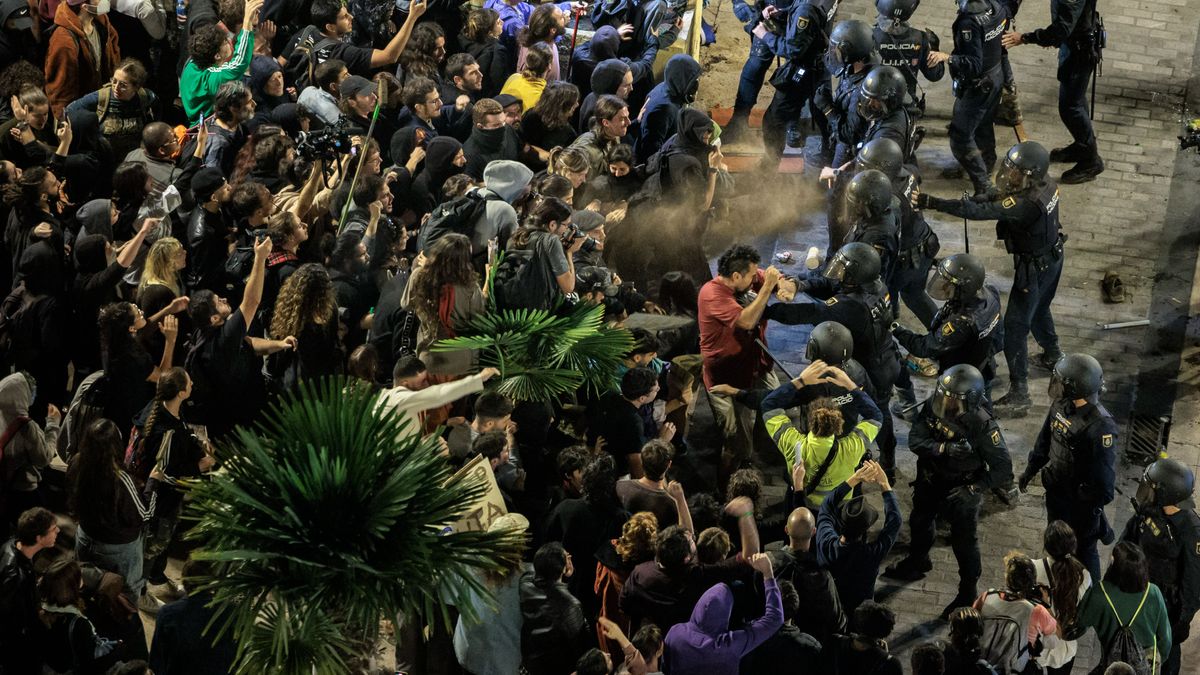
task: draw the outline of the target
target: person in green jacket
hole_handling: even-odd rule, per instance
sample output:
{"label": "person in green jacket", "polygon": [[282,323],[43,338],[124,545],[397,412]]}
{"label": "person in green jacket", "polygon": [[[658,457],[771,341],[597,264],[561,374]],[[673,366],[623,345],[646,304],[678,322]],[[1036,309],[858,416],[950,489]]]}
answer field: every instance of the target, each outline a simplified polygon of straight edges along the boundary
{"label": "person in green jacket", "polygon": [[1159,671],[1163,656],[1169,653],[1172,645],[1172,631],[1164,599],[1158,587],[1149,581],[1149,569],[1145,554],[1138,545],[1128,542],[1120,542],[1114,547],[1112,561],[1100,583],[1093,585],[1085,595],[1079,607],[1078,622],[1080,627],[1095,627],[1102,652],[1121,626],[1129,626],[1139,646],[1145,650],[1154,674]]}
{"label": "person in green jacket", "polygon": [[224,29],[221,25],[212,25],[201,28],[192,35],[188,45],[190,57],[183,70],[180,79],[180,97],[190,125],[196,124],[202,115],[211,114],[212,104],[217,91],[223,83],[242,79],[248,72],[254,49],[254,36],[251,31],[256,24],[263,0],[246,0],[243,24],[231,48]]}
{"label": "person in green jacket", "polygon": [[[785,458],[790,472],[797,462],[803,463],[808,477],[806,503],[814,512],[819,508],[826,495],[853,475],[867,454],[867,444],[872,443],[881,429],[882,415],[878,407],[844,371],[816,359],[794,380],[780,386],[765,397],[761,404],[767,429]],[[784,410],[793,407],[801,389],[830,382],[845,389],[853,399],[853,404],[860,420],[854,427],[843,433],[843,416],[838,403],[829,397],[813,401],[808,408],[808,433],[803,433],[796,428]]]}

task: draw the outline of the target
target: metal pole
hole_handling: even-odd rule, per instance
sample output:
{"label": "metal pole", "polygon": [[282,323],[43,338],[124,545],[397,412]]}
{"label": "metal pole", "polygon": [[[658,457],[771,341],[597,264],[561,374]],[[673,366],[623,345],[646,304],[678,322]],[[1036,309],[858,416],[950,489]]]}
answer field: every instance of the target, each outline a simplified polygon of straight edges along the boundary
{"label": "metal pole", "polygon": [[772,360],[784,373],[788,378],[790,380],[794,380],[795,376],[787,370],[778,359],[770,351],[761,338],[755,338],[756,343]]}
{"label": "metal pole", "polygon": [[562,74],[565,81],[570,81],[570,76],[573,63],[573,59],[576,43],[579,24],[583,9],[574,9],[575,19],[566,73]]}
{"label": "metal pole", "polygon": [[[963,218],[964,230],[965,253],[970,254],[969,231],[968,224],[968,220],[965,215]],[[963,192],[963,199],[969,199],[968,193]]]}
{"label": "metal pole", "polygon": [[[337,233],[340,235],[349,211],[351,202],[353,201],[353,194],[357,179],[365,162],[365,159],[368,153],[369,141],[372,137],[378,116],[383,100],[382,96],[377,95],[377,100],[367,132],[363,142],[360,148],[357,166],[351,182],[350,189],[344,204],[341,215],[338,222]],[[382,86],[377,83],[377,87]]]}

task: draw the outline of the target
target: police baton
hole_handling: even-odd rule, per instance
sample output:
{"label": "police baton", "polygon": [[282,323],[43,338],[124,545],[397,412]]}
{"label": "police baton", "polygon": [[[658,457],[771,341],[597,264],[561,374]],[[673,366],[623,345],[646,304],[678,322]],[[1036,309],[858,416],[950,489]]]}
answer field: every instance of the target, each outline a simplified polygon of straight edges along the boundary
{"label": "police baton", "polygon": [[[970,254],[969,231],[968,220],[965,214],[963,218],[964,230],[965,253]],[[965,190],[962,194],[964,200],[969,199],[968,193]]]}
{"label": "police baton", "polygon": [[795,376],[790,372],[787,369],[780,361],[780,360],[773,355],[761,338],[755,338],[755,342],[772,360],[784,373],[789,380],[794,380]]}

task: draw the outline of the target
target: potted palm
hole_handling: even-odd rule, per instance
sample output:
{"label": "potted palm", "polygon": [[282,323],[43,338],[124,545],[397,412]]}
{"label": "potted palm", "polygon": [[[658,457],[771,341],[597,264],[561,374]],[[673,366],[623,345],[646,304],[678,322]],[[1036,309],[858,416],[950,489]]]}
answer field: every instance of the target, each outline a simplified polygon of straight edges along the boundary
{"label": "potted palm", "polygon": [[188,536],[200,545],[194,556],[214,562],[213,576],[198,580],[201,588],[212,592],[219,619],[209,630],[231,631],[239,646],[237,669],[239,673],[334,674],[357,672],[379,637],[380,620],[402,615],[449,622],[448,604],[463,606],[468,592],[486,593],[476,572],[508,568],[521,558],[522,537],[506,532],[451,531],[447,526],[460,518],[483,496],[487,485],[471,480],[450,481],[452,472],[433,437],[423,437],[395,418],[377,413],[377,398],[368,388],[349,386],[343,378],[303,383],[298,392],[275,403],[254,429],[239,428],[231,440],[216,449],[224,467],[216,476],[194,488],[187,516],[196,521]]}

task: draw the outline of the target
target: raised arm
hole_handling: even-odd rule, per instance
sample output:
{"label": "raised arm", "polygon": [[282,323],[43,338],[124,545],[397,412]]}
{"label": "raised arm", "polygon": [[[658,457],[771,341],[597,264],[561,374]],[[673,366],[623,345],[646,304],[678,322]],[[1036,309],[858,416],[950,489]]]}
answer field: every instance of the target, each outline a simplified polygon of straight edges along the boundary
{"label": "raised arm", "polygon": [[383,49],[373,49],[370,64],[373,69],[393,64],[398,61],[401,54],[404,50],[415,26],[420,18],[425,12],[427,8],[426,0],[414,0],[410,3],[408,17],[397,33]]}

